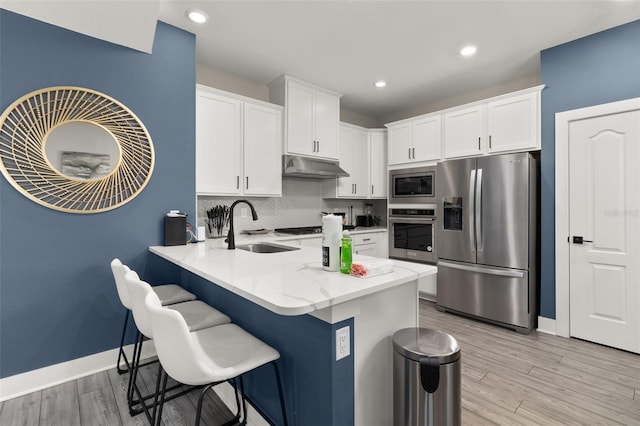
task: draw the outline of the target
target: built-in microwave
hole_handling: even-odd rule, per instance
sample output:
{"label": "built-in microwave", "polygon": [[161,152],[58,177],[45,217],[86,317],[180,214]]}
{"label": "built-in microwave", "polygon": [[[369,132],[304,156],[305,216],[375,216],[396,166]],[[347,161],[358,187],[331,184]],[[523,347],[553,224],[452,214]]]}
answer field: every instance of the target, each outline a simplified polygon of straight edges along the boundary
{"label": "built-in microwave", "polygon": [[419,167],[389,170],[389,197],[388,202],[391,204],[432,204],[436,203],[436,166],[426,166],[424,167]]}

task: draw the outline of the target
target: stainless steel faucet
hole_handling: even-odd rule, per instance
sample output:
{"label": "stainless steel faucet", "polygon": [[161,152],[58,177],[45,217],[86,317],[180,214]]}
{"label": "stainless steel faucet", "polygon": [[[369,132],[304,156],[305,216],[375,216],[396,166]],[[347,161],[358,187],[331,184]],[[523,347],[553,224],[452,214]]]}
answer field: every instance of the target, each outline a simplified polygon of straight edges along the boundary
{"label": "stainless steel faucet", "polygon": [[235,250],[234,224],[234,207],[239,203],[245,203],[251,208],[252,218],[254,221],[258,220],[258,216],[253,205],[247,200],[237,200],[231,204],[229,214],[229,230],[228,235],[226,241],[228,244],[228,250]]}

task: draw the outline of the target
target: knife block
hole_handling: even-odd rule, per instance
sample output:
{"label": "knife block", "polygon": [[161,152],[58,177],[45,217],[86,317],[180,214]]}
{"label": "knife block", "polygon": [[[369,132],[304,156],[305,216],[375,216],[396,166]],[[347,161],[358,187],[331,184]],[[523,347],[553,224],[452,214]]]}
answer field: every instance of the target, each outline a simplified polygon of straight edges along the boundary
{"label": "knife block", "polygon": [[186,245],[186,216],[179,217],[169,216],[165,216],[164,221],[164,246]]}

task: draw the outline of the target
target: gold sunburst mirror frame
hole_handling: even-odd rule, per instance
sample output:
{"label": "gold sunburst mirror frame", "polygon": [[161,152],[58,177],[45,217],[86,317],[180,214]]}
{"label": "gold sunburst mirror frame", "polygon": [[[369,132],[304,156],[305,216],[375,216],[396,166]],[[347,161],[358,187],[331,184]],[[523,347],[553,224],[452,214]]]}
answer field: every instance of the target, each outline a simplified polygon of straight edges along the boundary
{"label": "gold sunburst mirror frame", "polygon": [[[154,166],[154,151],[151,137],[142,122],[125,105],[106,95],[90,89],[68,86],[58,86],[41,89],[27,94],[15,101],[0,115],[0,170],[7,180],[20,192],[33,201],[56,210],[72,213],[97,213],[117,208],[130,201],[141,192],[150,179]],[[62,155],[67,155],[66,163],[57,168],[52,164],[60,162],[58,158],[53,159],[50,150],[45,148],[51,135],[67,125],[87,125],[116,143],[114,158],[107,154],[96,154],[90,140],[73,141]],[[89,172],[80,174],[78,167]],[[95,173],[95,168],[101,168],[100,172]]]}

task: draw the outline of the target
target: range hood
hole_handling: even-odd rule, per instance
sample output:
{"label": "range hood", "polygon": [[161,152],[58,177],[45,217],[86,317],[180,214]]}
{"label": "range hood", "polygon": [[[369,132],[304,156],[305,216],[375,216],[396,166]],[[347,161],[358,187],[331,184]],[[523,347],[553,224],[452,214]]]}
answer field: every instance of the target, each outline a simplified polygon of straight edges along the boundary
{"label": "range hood", "polygon": [[283,176],[288,177],[300,177],[322,179],[327,179],[339,177],[349,177],[349,174],[340,167],[338,161],[319,159],[289,155],[283,155]]}

